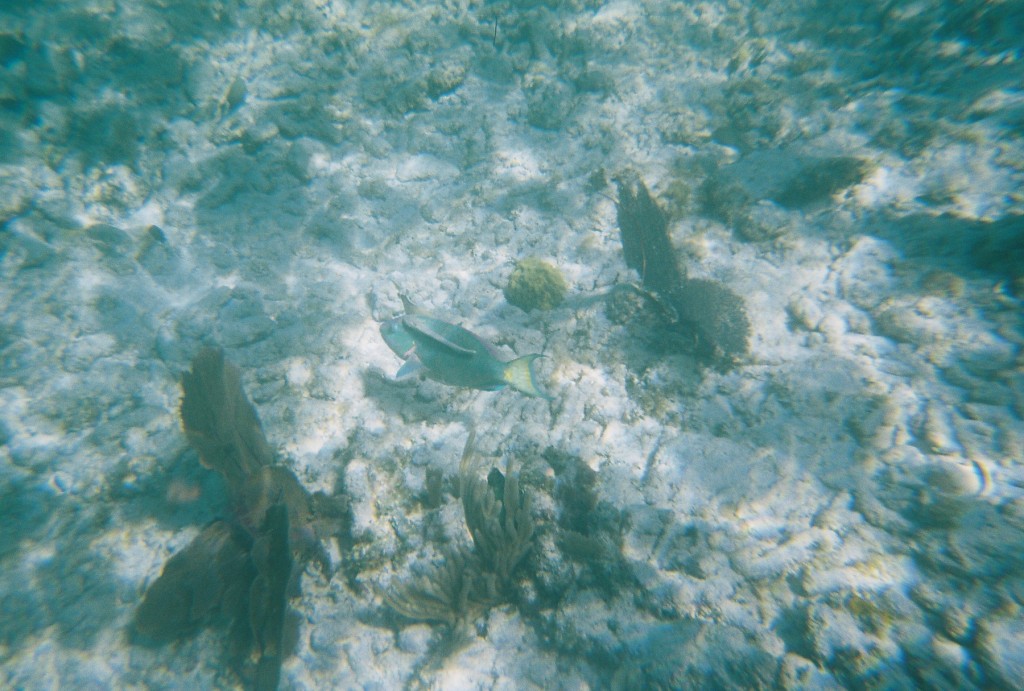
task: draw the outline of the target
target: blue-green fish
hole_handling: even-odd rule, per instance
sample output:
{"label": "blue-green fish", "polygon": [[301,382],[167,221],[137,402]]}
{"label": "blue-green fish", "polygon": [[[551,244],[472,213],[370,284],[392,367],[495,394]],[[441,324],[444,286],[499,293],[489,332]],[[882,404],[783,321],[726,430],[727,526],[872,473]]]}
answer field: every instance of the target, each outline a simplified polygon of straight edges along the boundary
{"label": "blue-green fish", "polygon": [[438,382],[490,391],[498,390],[509,386],[529,396],[546,397],[537,386],[532,362],[541,355],[531,354],[505,362],[494,347],[466,329],[421,313],[403,296],[406,313],[382,323],[380,329],[382,337],[395,354],[405,361],[396,374],[396,379],[404,379],[420,373]]}

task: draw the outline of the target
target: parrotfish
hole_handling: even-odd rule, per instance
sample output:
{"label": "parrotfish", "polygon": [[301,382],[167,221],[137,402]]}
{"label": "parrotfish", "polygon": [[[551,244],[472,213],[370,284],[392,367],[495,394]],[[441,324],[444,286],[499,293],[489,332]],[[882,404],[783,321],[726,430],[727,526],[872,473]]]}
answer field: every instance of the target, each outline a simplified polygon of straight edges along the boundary
{"label": "parrotfish", "polygon": [[384,322],[380,326],[381,335],[389,348],[405,362],[395,375],[398,381],[420,374],[442,383],[490,391],[500,390],[508,386],[530,396],[548,398],[537,386],[533,362],[542,355],[530,354],[508,361],[502,359],[495,347],[464,328],[424,314],[402,296],[405,314]]}

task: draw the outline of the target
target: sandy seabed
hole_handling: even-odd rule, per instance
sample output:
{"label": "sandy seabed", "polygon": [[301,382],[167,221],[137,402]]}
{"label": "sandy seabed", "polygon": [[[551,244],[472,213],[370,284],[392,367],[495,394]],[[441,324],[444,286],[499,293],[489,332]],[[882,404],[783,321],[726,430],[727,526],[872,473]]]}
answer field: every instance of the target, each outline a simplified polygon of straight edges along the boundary
{"label": "sandy seabed", "polygon": [[[272,445],[308,490],[347,496],[352,523],[332,551],[333,578],[309,567],[291,607],[301,620],[294,654],[284,662],[282,688],[811,688],[836,687],[1013,688],[1024,676],[1024,328],[1024,104],[1023,15],[1015,2],[489,2],[250,2],[81,0],[0,8],[0,686],[7,688],[230,688],[239,684],[216,626],[164,647],[129,645],[126,632],[143,593],[170,557],[227,508],[224,484],[189,451],[178,418],[180,376],[203,345],[219,345],[238,367]],[[461,450],[472,427],[483,466],[514,461],[532,501],[533,545],[506,602],[464,613],[459,625],[404,620],[385,604],[385,595],[469,540],[457,495]],[[669,214],[672,241],[687,277],[718,281],[742,298],[752,327],[748,351],[733,368],[713,367],[663,339],[650,319],[609,308],[614,287],[639,282],[622,260],[613,180],[626,174],[640,177]],[[552,400],[391,379],[400,362],[379,337],[377,324],[402,312],[401,295],[499,345],[508,357],[541,351],[540,377]],[[501,294],[517,259],[542,257],[564,274],[570,293],[558,308],[523,312]]]}

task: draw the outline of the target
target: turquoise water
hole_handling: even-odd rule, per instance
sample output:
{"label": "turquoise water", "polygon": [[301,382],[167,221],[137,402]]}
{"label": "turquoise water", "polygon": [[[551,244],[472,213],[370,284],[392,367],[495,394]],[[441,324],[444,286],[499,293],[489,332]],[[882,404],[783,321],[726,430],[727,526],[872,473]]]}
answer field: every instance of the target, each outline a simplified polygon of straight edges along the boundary
{"label": "turquoise water", "polygon": [[[1015,2],[832,3],[640,2],[139,2],[89,1],[0,5],[0,686],[7,688],[822,688],[1014,688],[1023,677],[1024,393],[1022,302],[1024,298],[1024,75],[1019,46],[1024,14]],[[463,326],[503,361],[533,353],[542,397],[445,386],[446,373],[395,381],[405,355],[391,352],[378,329],[408,308],[402,296],[436,319]],[[520,292],[529,257],[543,260],[568,288]],[[199,413],[182,417],[185,371],[211,391]],[[439,338],[429,342],[453,368],[461,354]],[[223,351],[225,367],[203,368],[205,347]]]}

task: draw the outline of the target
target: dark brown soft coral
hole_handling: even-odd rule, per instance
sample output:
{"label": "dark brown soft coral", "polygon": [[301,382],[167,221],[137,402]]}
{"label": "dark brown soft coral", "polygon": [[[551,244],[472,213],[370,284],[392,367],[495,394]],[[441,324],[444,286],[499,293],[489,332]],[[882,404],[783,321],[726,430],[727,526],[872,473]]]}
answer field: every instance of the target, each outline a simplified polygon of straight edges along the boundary
{"label": "dark brown soft coral", "polygon": [[290,651],[288,596],[298,594],[298,576],[309,559],[317,559],[326,570],[328,563],[322,540],[342,525],[346,511],[345,499],[307,491],[288,467],[275,464],[275,454],[266,439],[256,411],[242,389],[239,369],[225,359],[221,349],[205,348],[193,360],[191,370],[182,375],[183,398],[180,411],[185,434],[204,466],[222,474],[228,489],[232,516],[207,525],[194,541],[166,562],[159,578],[150,585],[134,616],[132,632],[136,641],[160,644],[190,636],[216,621],[227,621],[230,631],[228,651],[246,685],[258,689],[274,689],[278,685],[281,663]]}

